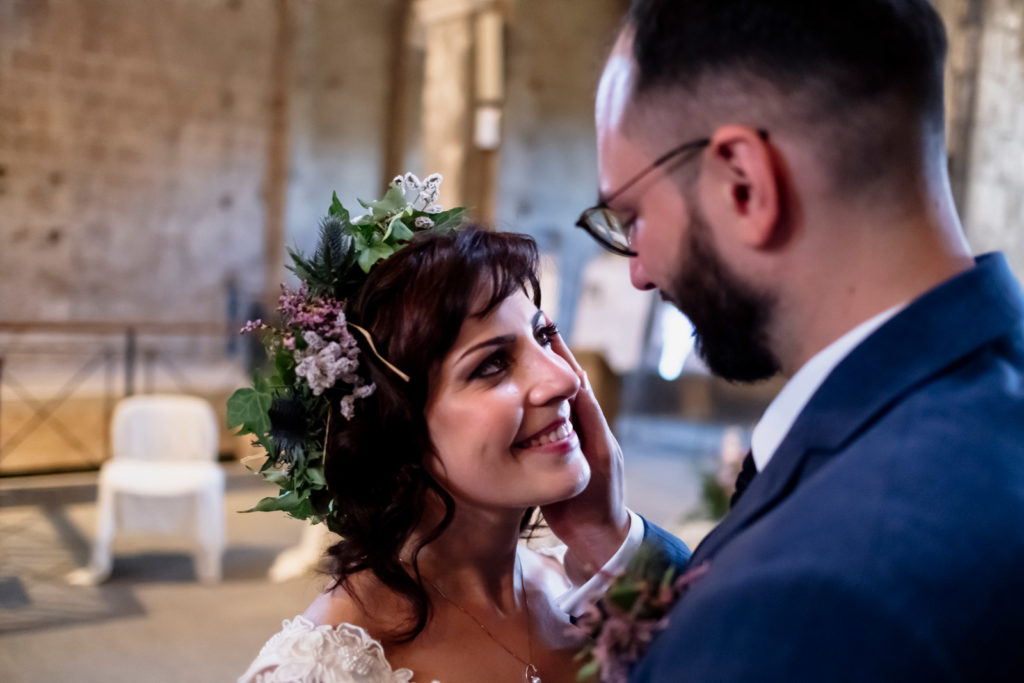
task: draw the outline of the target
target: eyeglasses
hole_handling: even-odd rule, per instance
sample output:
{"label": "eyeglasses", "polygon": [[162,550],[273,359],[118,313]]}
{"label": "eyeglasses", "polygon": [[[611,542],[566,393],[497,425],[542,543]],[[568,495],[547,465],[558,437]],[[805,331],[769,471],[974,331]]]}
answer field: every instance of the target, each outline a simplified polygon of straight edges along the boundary
{"label": "eyeglasses", "polygon": [[[621,195],[653,171],[674,158],[685,153],[698,150],[710,144],[710,138],[702,138],[697,140],[686,142],[668,151],[659,157],[649,166],[637,174],[616,190],[593,206],[584,210],[575,225],[585,230],[603,247],[616,254],[631,257],[637,256],[636,252],[630,249],[630,234],[635,216],[626,217],[609,207],[609,203]],[[764,130],[757,130],[758,134],[763,140],[767,140],[769,134]]]}

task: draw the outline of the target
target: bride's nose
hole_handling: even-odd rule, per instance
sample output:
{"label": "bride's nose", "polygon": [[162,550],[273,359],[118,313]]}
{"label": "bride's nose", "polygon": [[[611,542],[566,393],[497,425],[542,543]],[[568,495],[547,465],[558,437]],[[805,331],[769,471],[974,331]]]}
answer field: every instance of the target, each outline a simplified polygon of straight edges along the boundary
{"label": "bride's nose", "polygon": [[579,378],[566,361],[547,348],[537,349],[533,362],[530,365],[530,372],[528,394],[529,402],[534,405],[546,405],[567,400],[573,398],[579,390],[580,386]]}

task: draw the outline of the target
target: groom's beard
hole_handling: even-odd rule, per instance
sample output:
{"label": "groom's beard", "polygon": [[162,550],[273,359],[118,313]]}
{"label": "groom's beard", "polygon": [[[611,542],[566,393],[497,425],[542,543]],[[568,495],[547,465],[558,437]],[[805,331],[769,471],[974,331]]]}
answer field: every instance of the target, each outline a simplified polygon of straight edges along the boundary
{"label": "groom's beard", "polygon": [[771,377],[779,371],[779,364],[767,342],[767,327],[773,305],[771,296],[757,292],[731,272],[719,258],[710,240],[710,228],[696,207],[690,210],[688,236],[688,264],[681,267],[670,292],[662,294],[689,318],[695,329],[695,346],[698,353],[713,373],[729,381],[754,382]]}

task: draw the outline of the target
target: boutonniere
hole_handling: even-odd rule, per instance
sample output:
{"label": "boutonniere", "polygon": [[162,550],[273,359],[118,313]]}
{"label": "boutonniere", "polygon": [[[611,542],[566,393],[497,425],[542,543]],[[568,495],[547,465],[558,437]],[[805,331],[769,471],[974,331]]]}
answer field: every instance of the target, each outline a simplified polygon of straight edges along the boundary
{"label": "boutonniere", "polygon": [[626,683],[632,665],[641,658],[657,634],[667,626],[669,613],[676,602],[708,569],[707,561],[683,573],[676,567],[666,567],[655,550],[644,545],[625,572],[614,581],[602,599],[590,606],[584,614],[578,618],[577,625],[589,638],[576,658],[581,664],[578,681],[599,681],[603,683]]}

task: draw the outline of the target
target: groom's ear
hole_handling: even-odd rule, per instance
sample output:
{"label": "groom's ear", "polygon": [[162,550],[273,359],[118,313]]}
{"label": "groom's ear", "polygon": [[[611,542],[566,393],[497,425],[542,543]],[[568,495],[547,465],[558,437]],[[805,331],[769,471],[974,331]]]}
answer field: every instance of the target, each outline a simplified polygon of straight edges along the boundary
{"label": "groom's ear", "polygon": [[769,249],[780,237],[780,186],[774,157],[767,133],[743,126],[727,125],[715,130],[702,161],[701,184],[702,206],[712,224],[728,230],[732,239],[742,245],[758,250]]}

